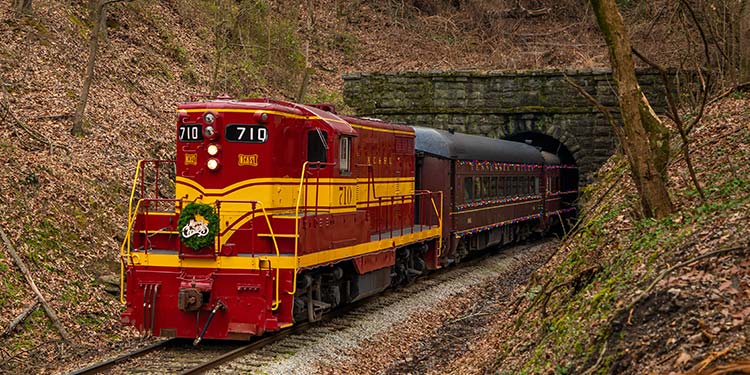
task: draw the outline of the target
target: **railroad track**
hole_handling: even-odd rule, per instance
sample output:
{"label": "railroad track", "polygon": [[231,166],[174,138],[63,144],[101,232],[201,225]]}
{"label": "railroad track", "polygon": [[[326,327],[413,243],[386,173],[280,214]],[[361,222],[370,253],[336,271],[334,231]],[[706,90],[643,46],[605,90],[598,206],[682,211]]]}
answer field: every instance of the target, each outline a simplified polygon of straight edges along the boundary
{"label": "railroad track", "polygon": [[193,347],[191,339],[167,339],[132,351],[90,366],[69,373],[69,375],[88,375],[114,372],[135,373],[145,374],[150,373],[165,373],[186,375],[203,373],[239,357],[294,335],[299,335],[311,327],[342,316],[366,303],[367,299],[344,306],[324,316],[320,321],[312,323],[304,322],[287,329],[241,344],[231,341],[219,341],[207,340],[202,342],[199,347]]}
{"label": "railroad track", "polygon": [[113,367],[119,364],[124,363],[136,358],[147,354],[174,343],[176,339],[170,339],[161,341],[155,343],[132,351],[87,367],[73,371],[68,375],[87,375],[100,373]]}
{"label": "railroad track", "polygon": [[[472,273],[473,266],[480,263],[487,258],[497,255],[498,251],[486,251],[464,260],[459,267],[450,267],[439,270],[406,287],[393,289],[381,294],[342,307],[325,315],[321,321],[310,323],[305,322],[267,336],[258,338],[249,342],[218,341],[206,340],[197,347],[192,347],[192,340],[184,339],[174,339],[164,340],[88,367],[69,373],[73,375],[84,375],[104,373],[173,374],[197,374],[204,373],[221,366],[224,373],[247,373],[271,364],[280,357],[288,356],[309,345],[311,341],[320,340],[332,332],[340,331],[350,327],[355,319],[378,311],[410,295],[414,295],[440,284],[442,277],[458,278]],[[534,241],[528,244],[517,245],[515,252],[522,252],[526,248],[537,245],[544,241]],[[237,363],[231,362],[240,357],[244,357]],[[306,332],[312,327],[316,328],[310,332]],[[346,319],[337,319],[345,315]]]}

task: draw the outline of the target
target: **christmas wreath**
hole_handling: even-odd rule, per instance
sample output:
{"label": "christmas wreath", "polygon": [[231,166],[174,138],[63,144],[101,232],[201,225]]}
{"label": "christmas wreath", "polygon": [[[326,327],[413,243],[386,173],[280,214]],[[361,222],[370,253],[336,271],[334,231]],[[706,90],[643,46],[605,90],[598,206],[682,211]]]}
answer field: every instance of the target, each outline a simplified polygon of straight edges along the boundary
{"label": "christmas wreath", "polygon": [[206,247],[212,245],[219,230],[219,218],[212,206],[202,203],[192,202],[183,208],[178,221],[178,229],[184,245],[193,249],[198,250]]}

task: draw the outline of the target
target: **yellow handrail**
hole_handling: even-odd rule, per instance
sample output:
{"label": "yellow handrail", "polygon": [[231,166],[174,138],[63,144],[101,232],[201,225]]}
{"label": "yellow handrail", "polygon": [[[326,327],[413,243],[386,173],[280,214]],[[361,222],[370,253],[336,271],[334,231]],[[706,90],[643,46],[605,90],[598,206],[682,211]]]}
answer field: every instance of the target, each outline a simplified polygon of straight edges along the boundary
{"label": "yellow handrail", "polygon": [[299,242],[299,206],[301,201],[302,191],[306,169],[309,162],[305,161],[303,164],[302,169],[298,191],[298,195],[296,204],[295,209],[295,240],[294,249],[295,267],[293,277],[293,289],[288,294],[292,295],[296,294],[296,287],[297,271],[299,264],[298,252]]}
{"label": "yellow handrail", "polygon": [[[125,237],[122,244],[120,248],[120,300],[121,304],[125,304],[126,302],[124,298],[124,278],[125,258],[130,256],[130,244],[131,234],[134,222],[137,216],[135,214],[140,207],[141,203],[144,199],[139,199],[135,207],[133,214],[129,215],[128,221],[128,225]],[[127,247],[127,254],[124,252]]]}
{"label": "yellow handrail", "polygon": [[439,213],[433,197],[431,195],[431,202],[435,211],[436,215],[438,219],[438,223],[440,235],[438,237],[438,242],[437,257],[439,258],[441,254],[442,246],[442,216],[441,214],[443,210],[443,192],[439,191],[440,204],[440,208]]}
{"label": "yellow handrail", "polygon": [[[130,193],[128,209],[127,213],[128,217],[128,228],[122,243],[120,250],[120,300],[121,304],[125,304],[124,293],[124,249],[127,243],[129,254],[130,236],[135,215],[132,214],[132,205],[140,171],[143,160],[138,160]],[[139,200],[136,206],[136,211],[137,211],[142,200]]]}
{"label": "yellow handrail", "polygon": [[[279,249],[271,223],[266,211],[261,201],[256,201],[259,205],[262,211],[270,232],[272,241],[274,246],[277,259],[280,257],[280,253]],[[279,283],[280,269],[278,266],[276,269],[275,292],[275,300],[272,306],[272,312],[279,308],[278,307],[280,303],[279,292]]]}
{"label": "yellow handrail", "polygon": [[141,166],[143,164],[144,160],[139,160],[137,164],[136,170],[135,172],[130,194],[128,210],[128,219],[130,219],[131,211],[132,207],[132,203],[137,184]]}

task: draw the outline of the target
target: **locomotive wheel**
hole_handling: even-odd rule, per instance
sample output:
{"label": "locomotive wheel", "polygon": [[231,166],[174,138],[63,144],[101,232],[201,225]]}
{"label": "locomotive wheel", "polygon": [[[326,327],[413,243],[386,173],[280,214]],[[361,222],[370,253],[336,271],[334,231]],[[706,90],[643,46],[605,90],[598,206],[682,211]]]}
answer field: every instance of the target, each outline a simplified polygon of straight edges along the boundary
{"label": "locomotive wheel", "polygon": [[320,300],[321,293],[320,292],[320,284],[318,279],[308,290],[307,295],[307,305],[308,321],[312,322],[319,321],[322,317],[325,311],[329,310],[331,307],[331,305]]}

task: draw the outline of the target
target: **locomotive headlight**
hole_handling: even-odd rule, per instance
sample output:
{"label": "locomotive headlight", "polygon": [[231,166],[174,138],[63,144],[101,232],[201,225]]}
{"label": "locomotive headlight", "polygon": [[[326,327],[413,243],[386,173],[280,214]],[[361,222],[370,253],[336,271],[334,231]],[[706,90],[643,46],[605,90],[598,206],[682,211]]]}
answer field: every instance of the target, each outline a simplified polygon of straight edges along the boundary
{"label": "locomotive headlight", "polygon": [[[211,156],[215,156],[218,154],[219,150],[219,149],[218,145],[214,144],[210,144],[207,148],[207,153]],[[211,159],[214,160],[216,159]]]}
{"label": "locomotive headlight", "polygon": [[205,123],[208,124],[212,124],[215,122],[216,118],[215,114],[211,112],[208,112],[204,114],[203,118]]}
{"label": "locomotive headlight", "polygon": [[214,127],[209,125],[204,128],[204,136],[208,138],[209,138],[213,137],[216,132],[214,128]]}
{"label": "locomotive headlight", "polygon": [[218,160],[214,158],[212,158],[208,160],[206,166],[207,164],[208,169],[214,171],[218,169],[220,164]]}

